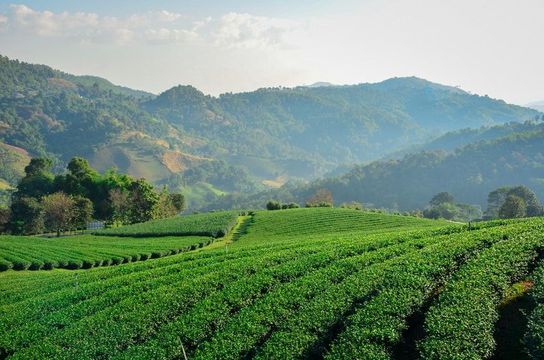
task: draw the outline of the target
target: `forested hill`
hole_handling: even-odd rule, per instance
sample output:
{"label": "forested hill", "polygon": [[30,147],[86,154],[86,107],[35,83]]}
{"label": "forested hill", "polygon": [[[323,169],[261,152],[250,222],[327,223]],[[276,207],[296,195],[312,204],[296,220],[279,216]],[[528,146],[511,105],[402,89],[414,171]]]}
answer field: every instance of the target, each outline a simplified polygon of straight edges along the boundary
{"label": "forested hill", "polygon": [[199,190],[203,198],[218,196],[231,191],[246,191],[254,180],[270,186],[280,186],[288,179],[313,179],[343,164],[352,164],[372,160],[452,130],[533,119],[542,115],[535,110],[507,104],[502,101],[470,94],[459,89],[432,83],[418,78],[395,78],[376,84],[262,89],[251,92],[210,97],[191,86],[177,86],[157,96],[115,85],[104,79],[91,76],[74,76],[40,65],[34,65],[0,57],[0,146],[14,159],[0,176],[13,183],[20,172],[22,162],[30,156],[45,155],[57,160],[58,169],[73,156],[83,156],[101,171],[113,166],[136,177],[144,177],[158,184],[185,186],[203,183]]}
{"label": "forested hill", "polygon": [[544,200],[544,130],[541,125],[534,125],[535,131],[519,132],[493,140],[483,140],[460,148],[452,152],[440,151],[425,151],[407,155],[399,160],[377,161],[368,165],[358,166],[343,176],[318,181],[294,191],[298,199],[304,199],[317,189],[325,188],[331,191],[337,203],[354,200],[380,207],[395,208],[405,210],[425,207],[434,194],[444,191],[450,192],[460,202],[480,205],[485,208],[488,193],[498,187],[512,185],[525,185],[533,189],[540,198]]}
{"label": "forested hill", "polygon": [[339,164],[373,160],[412,144],[423,141],[448,131],[532,119],[539,115],[537,111],[507,104],[501,101],[470,94],[457,88],[440,85],[416,78],[394,78],[380,83],[343,86],[282,88],[261,89],[253,92],[222,95],[218,98],[207,96],[191,86],[176,87],[145,103],[144,107],[158,117],[164,118],[193,135],[209,139],[209,149],[227,149],[226,159],[239,161],[249,166],[257,174],[261,169],[253,166],[248,154],[273,162],[271,169],[293,176],[305,177],[319,175]]}
{"label": "forested hill", "polygon": [[[387,155],[387,159],[401,158],[405,155],[422,151],[430,151],[439,150],[452,151],[470,144],[486,140],[496,140],[502,137],[522,132],[531,132],[544,130],[544,122],[540,121],[527,121],[522,123],[518,122],[513,122],[502,125],[486,126],[479,128],[468,128],[449,132],[423,144],[415,145],[398,152]],[[540,118],[544,120],[544,116]]]}

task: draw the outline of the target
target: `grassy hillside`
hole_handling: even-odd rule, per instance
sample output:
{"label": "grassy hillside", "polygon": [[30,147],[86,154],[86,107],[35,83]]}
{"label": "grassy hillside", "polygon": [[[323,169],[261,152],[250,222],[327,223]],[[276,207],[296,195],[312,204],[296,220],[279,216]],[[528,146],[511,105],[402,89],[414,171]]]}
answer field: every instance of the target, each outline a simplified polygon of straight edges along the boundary
{"label": "grassy hillside", "polygon": [[115,228],[99,230],[94,235],[113,236],[144,237],[175,236],[205,236],[218,237],[226,235],[236,223],[238,212],[232,211],[219,212],[179,216],[166,219],[153,220],[143,223],[134,224]]}
{"label": "grassy hillside", "polygon": [[2,183],[6,184],[6,186],[10,186],[16,185],[18,179],[24,175],[24,169],[30,161],[30,156],[26,150],[0,142],[0,179]]}
{"label": "grassy hillside", "polygon": [[[542,219],[484,223],[469,231],[466,226],[340,209],[302,209],[258,213],[251,218],[238,238],[228,245],[132,264],[86,270],[35,272],[7,271],[0,274],[0,352],[7,359],[47,358],[174,359],[186,356],[192,359],[283,358],[378,359],[400,358],[401,354],[427,359],[442,358],[457,354],[476,359],[494,353],[493,330],[499,316],[498,307],[507,287],[530,273],[544,249]],[[423,324],[411,321],[416,314],[423,319]],[[427,336],[418,338],[423,325]],[[451,304],[456,304],[457,312],[450,311]],[[442,323],[452,331],[442,331]]]}

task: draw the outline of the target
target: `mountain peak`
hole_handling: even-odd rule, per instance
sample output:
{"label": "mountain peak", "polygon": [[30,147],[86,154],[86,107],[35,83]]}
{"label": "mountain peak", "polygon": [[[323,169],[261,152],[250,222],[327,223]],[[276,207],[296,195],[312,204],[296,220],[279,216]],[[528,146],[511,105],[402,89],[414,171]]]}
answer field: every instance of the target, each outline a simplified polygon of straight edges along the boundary
{"label": "mountain peak", "polygon": [[461,93],[466,94],[467,92],[461,89],[457,86],[450,86],[432,82],[425,79],[414,76],[408,77],[394,77],[372,85],[389,90],[404,88],[409,89],[418,89],[427,88],[431,89],[457,93]]}
{"label": "mountain peak", "polygon": [[309,85],[305,85],[304,87],[310,88],[325,87],[338,86],[334,84],[329,82],[316,82]]}

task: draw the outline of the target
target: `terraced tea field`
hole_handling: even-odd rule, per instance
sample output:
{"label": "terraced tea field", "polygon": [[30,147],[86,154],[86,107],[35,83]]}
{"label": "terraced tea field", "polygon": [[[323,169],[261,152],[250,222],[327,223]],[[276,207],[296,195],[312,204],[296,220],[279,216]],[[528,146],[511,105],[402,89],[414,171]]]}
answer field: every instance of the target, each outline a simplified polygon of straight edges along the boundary
{"label": "terraced tea field", "polygon": [[213,242],[216,237],[224,236],[236,224],[238,216],[237,212],[219,212],[208,214],[188,215],[128,226],[98,231],[94,236],[90,235],[56,238],[0,236],[0,271],[11,269],[18,270],[35,270],[59,268],[71,269],[88,268],[112,265],[156,258],[201,248]]}
{"label": "terraced tea field", "polygon": [[542,265],[539,260],[544,250],[544,219],[538,219],[481,223],[468,229],[465,225],[341,209],[296,209],[258,213],[247,218],[232,241],[158,259],[109,267],[78,270],[6,271],[0,273],[0,358],[16,359],[184,359],[320,359],[483,359],[496,355],[495,327],[501,316],[499,306],[511,284],[523,280],[535,284],[529,294],[538,304],[529,317],[529,324],[518,337],[528,339],[523,348],[538,357],[543,352],[542,321]]}
{"label": "terraced tea field", "polygon": [[232,211],[219,212],[181,216],[165,219],[155,220],[144,223],[137,224],[115,228],[101,230],[94,233],[95,235],[112,236],[145,237],[176,236],[203,236],[220,237],[225,235],[236,223],[238,212]]}
{"label": "terraced tea field", "polygon": [[144,238],[114,237],[81,235],[76,236],[57,238],[25,237],[9,236],[0,236],[0,271],[11,269],[18,270],[37,270],[59,268],[71,269],[88,268],[113,265],[156,258],[196,249],[212,243],[214,239],[210,237],[189,236],[185,237],[166,237]]}

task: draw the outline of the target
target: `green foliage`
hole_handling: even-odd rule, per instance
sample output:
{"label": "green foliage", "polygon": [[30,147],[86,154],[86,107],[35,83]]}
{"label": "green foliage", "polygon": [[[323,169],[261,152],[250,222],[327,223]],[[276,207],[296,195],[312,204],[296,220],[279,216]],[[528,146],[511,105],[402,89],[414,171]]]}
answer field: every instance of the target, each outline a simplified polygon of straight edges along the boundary
{"label": "green foliage", "polygon": [[[12,231],[17,234],[30,234],[38,232],[39,225],[35,230],[23,224],[30,224],[33,220],[25,216],[32,216],[32,212],[24,210],[26,205],[21,199],[31,199],[45,207],[45,220],[47,230],[54,231],[60,236],[61,232],[69,229],[84,228],[93,215],[98,219],[122,224],[127,223],[145,222],[152,219],[170,217],[180,213],[185,207],[185,197],[181,194],[169,193],[165,186],[160,194],[144,179],[135,180],[127,175],[120,174],[113,170],[107,171],[103,176],[92,168],[85,159],[77,157],[71,160],[68,165],[69,172],[64,175],[53,176],[50,172],[51,161],[43,158],[34,158],[26,169],[26,175],[19,183],[13,196],[12,211]],[[39,224],[41,213],[35,211],[36,224]]]}
{"label": "green foliage", "polygon": [[[183,351],[190,359],[285,358],[391,358],[391,349],[400,343],[409,318],[433,298],[436,289],[445,284],[444,293],[462,278],[471,274],[488,283],[498,284],[510,274],[522,275],[538,249],[543,220],[539,219],[477,223],[474,228],[417,218],[346,209],[303,208],[286,211],[260,211],[251,215],[241,236],[226,248],[212,246],[198,251],[137,263],[100,269],[56,272],[22,272],[6,271],[0,274],[0,307],[9,311],[0,312],[0,348],[6,356],[16,358],[92,358],[105,357],[118,359],[151,358],[171,359],[183,357]],[[117,248],[121,251],[141,240],[159,244],[162,238],[130,239],[110,238],[112,252],[115,239],[128,242]],[[464,295],[477,303],[489,300],[471,294],[472,287],[465,288]],[[104,257],[106,262],[125,261],[122,255]],[[486,275],[466,271],[477,263]],[[39,266],[26,259],[21,259],[21,267]],[[486,291],[496,291],[494,286],[485,286]],[[69,267],[80,266],[74,259]],[[477,322],[479,317],[474,316],[469,320]],[[483,308],[485,314],[492,306]]]}
{"label": "green foliage", "polygon": [[271,200],[267,202],[266,207],[267,210],[278,210],[295,209],[300,207],[300,205],[296,203],[293,202],[289,203],[285,203],[283,204],[279,202],[274,200]]}
{"label": "green foliage", "polygon": [[512,195],[508,195],[501,207],[499,211],[499,217],[504,219],[513,218],[521,218],[527,216],[527,206],[524,200],[518,196]]}
{"label": "green foliage", "polygon": [[434,219],[443,219],[455,221],[464,221],[468,222],[482,218],[482,213],[480,208],[469,204],[456,204],[453,195],[446,192],[441,192],[433,197],[429,203],[430,207],[424,210],[422,214],[424,217]]}
{"label": "green foliage", "polygon": [[[544,169],[541,165],[541,157],[544,152],[544,131],[525,132],[491,141],[472,144],[451,153],[441,151],[423,152],[406,155],[403,159],[378,161],[365,165],[356,166],[348,173],[338,177],[319,180],[307,185],[298,184],[284,188],[277,194],[267,192],[266,197],[286,201],[306,199],[318,189],[325,188],[331,191],[336,202],[360,201],[370,207],[406,210],[423,208],[431,197],[444,190],[454,195],[458,202],[486,206],[487,194],[503,184],[522,184],[535,190],[537,199],[544,198],[544,189],[543,185]],[[535,213],[541,210],[536,206]]]}
{"label": "green foliage", "polygon": [[278,210],[282,209],[282,206],[280,202],[273,200],[271,200],[267,202],[266,207],[267,210]]}
{"label": "green foliage", "polygon": [[144,179],[139,179],[131,183],[129,190],[129,200],[130,206],[128,218],[130,223],[141,223],[153,219],[156,205],[159,203],[159,195],[154,190],[153,186]]}
{"label": "green foliage", "polygon": [[535,193],[532,190],[525,186],[517,186],[515,187],[501,187],[489,193],[488,198],[488,207],[486,213],[486,218],[507,218],[540,216],[540,215],[544,214],[544,209]]}
{"label": "green foliage", "polygon": [[432,206],[438,206],[444,204],[450,204],[454,203],[454,196],[447,192],[441,192],[434,196],[429,203]]}
{"label": "green foliage", "polygon": [[81,235],[77,236],[56,238],[51,239],[39,237],[0,236],[0,271],[11,269],[20,270],[49,270],[55,268],[75,269],[97,267],[132,262],[171,255],[203,247],[213,242],[213,238],[193,236],[181,237],[139,238]]}
{"label": "green foliage", "polygon": [[95,235],[114,236],[144,237],[155,236],[202,236],[221,237],[228,233],[232,227],[236,224],[238,213],[234,211],[227,211],[223,212],[218,212],[179,216],[166,219],[154,220],[142,223],[115,228],[101,230],[95,233]]}
{"label": "green foliage", "polygon": [[527,348],[528,352],[532,359],[540,359],[544,358],[544,263],[541,262],[532,276],[532,280],[534,281],[534,286],[530,294],[530,296],[534,303],[535,307],[529,316],[528,319],[527,331],[524,338],[524,342]]}
{"label": "green foliage", "polygon": [[[429,132],[438,133],[487,124],[533,119],[539,112],[466,93],[458,89],[439,85],[418,78],[395,78],[380,83],[338,87],[322,87],[272,88],[237,94],[224,94],[217,98],[205,95],[191,86],[178,86],[164,92],[158,96],[114,85],[106,80],[90,76],[76,76],[60,72],[46,66],[28,64],[0,56],[0,141],[23,148],[35,155],[52,157],[59,163],[65,163],[76,155],[95,160],[100,169],[115,165],[137,177],[146,175],[136,169],[155,167],[156,181],[167,182],[171,172],[163,162],[163,155],[173,150],[237,164],[247,169],[251,175],[264,179],[272,179],[282,173],[297,178],[314,178],[342,164],[373,160],[427,138]],[[256,186],[240,168],[231,169],[219,162],[202,162],[202,169],[191,174],[192,169],[201,166],[190,161],[187,181],[207,182],[225,191],[241,192]]]}
{"label": "green foliage", "polygon": [[88,223],[92,220],[92,216],[94,211],[93,207],[93,203],[87,198],[80,196],[73,196],[72,198],[74,202],[74,215],[72,224],[74,229],[85,229]]}
{"label": "green foliage", "polygon": [[34,198],[28,197],[16,197],[11,204],[11,214],[9,228],[13,234],[36,234],[41,233],[45,230],[44,221],[44,211],[42,204]]}
{"label": "green foliage", "polygon": [[490,357],[495,347],[494,334],[494,325],[498,318],[498,305],[510,285],[527,274],[528,268],[543,248],[540,234],[543,229],[541,220],[516,223],[517,235],[505,234],[505,241],[500,242],[484,251],[460,269],[441,292],[435,305],[431,307],[426,317],[425,324],[426,337],[421,344],[421,351],[423,359],[481,359]]}

